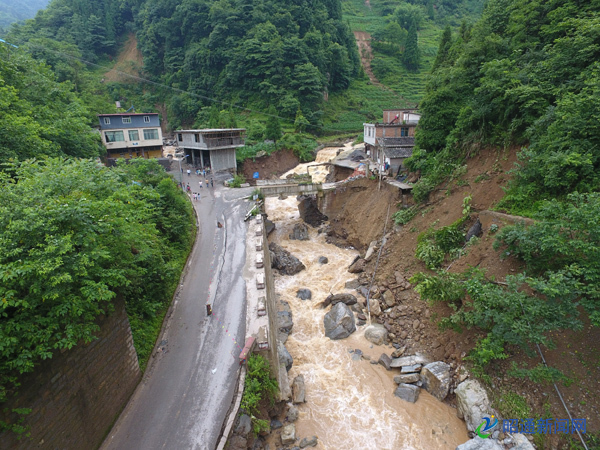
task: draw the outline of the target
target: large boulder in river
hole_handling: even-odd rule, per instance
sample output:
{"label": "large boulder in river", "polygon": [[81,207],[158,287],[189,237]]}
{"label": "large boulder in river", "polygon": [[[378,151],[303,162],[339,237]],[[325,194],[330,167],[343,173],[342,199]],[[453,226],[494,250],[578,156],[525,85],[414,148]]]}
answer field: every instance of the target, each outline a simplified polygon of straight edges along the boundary
{"label": "large boulder in river", "polygon": [[304,264],[297,258],[275,243],[269,243],[269,249],[271,253],[272,264],[272,268],[278,269],[280,273],[286,275],[293,275],[305,269]]}
{"label": "large boulder in river", "polygon": [[292,232],[289,236],[290,241],[291,240],[309,240],[308,229],[306,225],[302,223],[298,223],[296,224],[295,224]]}
{"label": "large boulder in river", "polygon": [[493,414],[487,394],[485,390],[478,381],[472,379],[468,379],[458,385],[455,390],[457,406],[457,414],[459,418],[464,418],[469,431],[474,432],[483,421],[483,417],[489,417]]}
{"label": "large boulder in river", "polygon": [[395,389],[394,395],[408,402],[413,403],[417,401],[420,392],[420,388],[414,385],[410,384],[400,384],[396,390]]}
{"label": "large boulder in river", "polygon": [[324,300],[322,307],[324,308],[330,305],[334,305],[341,302],[349,306],[357,304],[357,298],[351,294],[342,293],[338,294],[330,295]]}
{"label": "large boulder in river", "polygon": [[305,386],[304,379],[303,375],[299,375],[294,378],[292,385],[292,401],[294,404],[303,403],[306,401],[305,396]]}
{"label": "large boulder in river", "polygon": [[310,300],[312,297],[312,293],[309,289],[303,288],[298,290],[297,291],[296,297],[301,299],[302,300]]}
{"label": "large boulder in river", "polygon": [[333,340],[342,339],[346,338],[356,330],[354,315],[350,308],[345,304],[340,302],[333,306],[329,312],[325,314],[324,319],[325,335]]}
{"label": "large boulder in river", "polygon": [[380,324],[374,323],[376,324],[369,325],[365,330],[364,337],[369,341],[376,345],[383,345],[387,341],[388,337],[388,332],[384,326]]}
{"label": "large boulder in river", "polygon": [[328,220],[328,217],[320,212],[317,205],[316,196],[298,196],[299,203],[298,206],[300,217],[309,225],[313,227],[319,227],[323,223]]}
{"label": "large boulder in river", "polygon": [[420,375],[422,383],[422,387],[428,392],[442,402],[446,397],[448,393],[450,385],[450,366],[442,361],[437,361],[432,363],[425,365],[421,371]]}

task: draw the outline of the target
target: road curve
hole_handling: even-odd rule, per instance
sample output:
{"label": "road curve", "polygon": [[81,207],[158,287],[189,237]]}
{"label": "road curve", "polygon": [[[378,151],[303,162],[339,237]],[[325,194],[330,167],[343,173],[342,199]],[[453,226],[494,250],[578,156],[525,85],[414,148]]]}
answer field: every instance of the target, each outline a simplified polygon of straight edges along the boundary
{"label": "road curve", "polygon": [[[142,381],[100,449],[146,450],[161,449],[187,449],[210,450],[215,449],[224,418],[232,400],[238,373],[239,344],[243,342],[245,334],[245,282],[242,275],[245,258],[246,223],[242,221],[248,205],[241,199],[226,199],[224,189],[216,184],[214,189],[201,188],[201,199],[194,203],[199,220],[199,231],[172,314],[161,338],[160,349],[152,358]],[[206,317],[206,301],[210,297],[213,304],[213,316]],[[188,178],[191,187],[198,186],[199,177],[193,175]],[[217,222],[224,224],[223,228],[217,228]]]}

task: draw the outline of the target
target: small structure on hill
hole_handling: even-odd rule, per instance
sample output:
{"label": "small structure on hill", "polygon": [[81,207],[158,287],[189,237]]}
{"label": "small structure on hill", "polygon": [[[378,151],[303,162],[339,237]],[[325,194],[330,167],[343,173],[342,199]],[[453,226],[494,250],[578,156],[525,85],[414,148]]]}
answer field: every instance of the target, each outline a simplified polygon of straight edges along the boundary
{"label": "small structure on hill", "polygon": [[214,172],[225,171],[236,172],[236,148],[245,146],[243,134],[246,130],[241,128],[232,128],[230,129],[214,129],[180,130],[176,131],[177,141],[177,146],[183,149],[185,154],[186,162],[196,167],[210,168]]}
{"label": "small structure on hill", "polygon": [[415,130],[420,118],[420,114],[413,109],[383,110],[383,123],[364,123],[364,134],[365,150],[371,157],[376,162],[380,165],[380,170],[385,170],[386,166],[395,176],[403,167],[403,160],[411,156],[414,145]]}
{"label": "small structure on hill", "polygon": [[161,158],[163,141],[158,113],[118,113],[114,114],[99,114],[98,116],[102,141],[107,150],[107,157],[109,161],[119,158],[133,158],[138,157],[147,158]]}

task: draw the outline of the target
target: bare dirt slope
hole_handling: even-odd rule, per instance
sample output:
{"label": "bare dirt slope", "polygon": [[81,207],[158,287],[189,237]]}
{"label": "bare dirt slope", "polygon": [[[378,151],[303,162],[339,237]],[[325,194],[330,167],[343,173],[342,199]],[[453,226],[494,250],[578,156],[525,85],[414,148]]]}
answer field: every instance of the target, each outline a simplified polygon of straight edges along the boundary
{"label": "bare dirt slope", "polygon": [[104,74],[104,80],[111,82],[131,82],[135,79],[126,75],[138,76],[143,66],[143,62],[142,55],[137,46],[137,40],[134,33],[130,33],[125,43],[118,56],[114,66],[112,69]]}
{"label": "bare dirt slope", "polygon": [[362,65],[371,82],[376,85],[383,86],[377,79],[373,73],[370,63],[373,58],[372,51],[370,43],[371,37],[369,33],[361,31],[354,31],[354,35],[359,49],[359,53],[361,60]]}
{"label": "bare dirt slope", "polygon": [[[473,347],[479,335],[476,330],[464,330],[462,334],[452,331],[439,331],[434,318],[448,315],[452,311],[445,305],[429,305],[422,301],[413,289],[393,288],[397,284],[395,274],[400,273],[407,280],[417,272],[430,272],[415,256],[418,235],[430,227],[448,226],[462,216],[463,199],[468,195],[472,196],[472,221],[494,206],[503,197],[503,189],[509,178],[508,171],[513,168],[517,149],[502,151],[487,149],[467,161],[463,175],[438,187],[431,197],[430,202],[405,227],[394,226],[391,218],[387,228],[393,230],[384,249],[375,278],[375,285],[382,289],[394,289],[397,304],[406,308],[405,313],[399,316],[392,311],[376,318],[395,335],[395,343],[406,347],[406,352],[425,351],[435,358],[446,360],[454,369],[466,363],[465,358]],[[559,386],[574,418],[587,418],[588,432],[598,432],[600,424],[597,418],[600,407],[600,350],[596,344],[600,339],[600,330],[586,325],[582,331],[553,333],[556,349],[543,348],[548,364],[562,371],[570,380]],[[388,204],[392,213],[397,211],[398,194],[389,186],[379,191],[375,181],[362,180],[349,185],[345,193],[339,193],[328,211],[334,233],[363,252],[372,240],[381,238]],[[513,362],[532,368],[541,361],[533,351],[530,358],[520,349],[514,348],[508,360],[492,364],[488,371],[492,376],[488,387],[496,407],[506,405],[508,395],[516,393],[524,399],[532,417],[568,418],[551,384],[535,384],[528,380],[517,379],[507,374]],[[485,213],[480,216],[485,229],[477,245],[467,248],[467,254],[454,261],[447,260],[443,267],[451,272],[462,272],[471,267],[483,268],[489,277],[501,282],[509,274],[515,274],[523,270],[523,263],[511,257],[501,258],[501,253],[492,248],[495,237],[489,232],[490,216]],[[555,435],[544,440],[538,436],[535,441],[539,448],[561,448],[566,444]],[[374,257],[360,276],[370,280],[375,266]],[[502,221],[495,221],[502,228]]]}
{"label": "bare dirt slope", "polygon": [[261,157],[254,160],[246,160],[243,164],[242,173],[248,182],[252,183],[253,172],[259,172],[260,179],[268,179],[277,178],[299,164],[299,159],[294,155],[293,151],[285,149],[277,151],[268,156]]}

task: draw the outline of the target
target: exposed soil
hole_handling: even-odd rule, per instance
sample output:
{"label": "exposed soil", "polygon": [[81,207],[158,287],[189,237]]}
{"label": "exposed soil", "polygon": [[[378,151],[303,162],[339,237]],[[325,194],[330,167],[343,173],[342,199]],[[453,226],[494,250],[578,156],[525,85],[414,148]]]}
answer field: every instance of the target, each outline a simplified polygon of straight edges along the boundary
{"label": "exposed soil", "polygon": [[259,172],[260,179],[271,179],[278,178],[285,173],[299,164],[299,159],[294,155],[293,151],[285,149],[277,151],[268,156],[264,156],[253,160],[248,160],[244,161],[241,172],[246,179],[251,184],[255,184],[253,177],[254,172]]}
{"label": "exposed soil", "polygon": [[[374,85],[383,86],[377,79],[373,73],[370,63],[373,58],[372,51],[370,43],[371,37],[369,33],[361,31],[354,31],[354,33],[358,48],[362,66],[363,66],[365,72],[368,76],[370,80]],[[368,6],[370,7],[370,3]]]}
{"label": "exposed soil", "polygon": [[130,33],[116,60],[114,67],[109,71],[104,74],[104,80],[111,82],[131,82],[135,80],[125,74],[138,76],[143,66],[143,60],[142,55],[137,46],[137,40],[134,33]]}
{"label": "exposed soil", "polygon": [[[464,359],[475,344],[480,332],[474,330],[464,330],[462,334],[438,329],[435,318],[449,315],[452,311],[445,304],[427,305],[413,289],[393,288],[397,284],[395,273],[399,272],[407,280],[417,272],[430,272],[423,263],[414,257],[419,234],[432,226],[436,228],[449,225],[461,217],[464,197],[472,195],[472,222],[484,211],[491,208],[500,200],[509,177],[507,173],[515,165],[517,148],[504,151],[484,150],[469,160],[462,176],[442,185],[432,194],[430,202],[404,227],[394,226],[391,216],[386,230],[393,230],[384,248],[375,278],[375,285],[382,289],[391,289],[395,292],[396,302],[406,308],[404,315],[383,314],[377,318],[380,323],[384,323],[396,337],[393,341],[406,347],[406,354],[422,351],[437,359],[446,360],[455,370],[465,364]],[[600,330],[587,324],[581,331],[555,332],[552,336],[556,344],[556,349],[543,348],[544,355],[549,365],[560,370],[572,381],[558,385],[574,418],[587,418],[587,432],[597,433],[600,429],[598,414],[600,407],[600,349],[597,344],[600,339]],[[361,180],[348,185],[346,191],[333,195],[325,213],[331,218],[331,231],[337,239],[364,251],[372,240],[381,239],[389,204],[390,216],[396,211],[400,196],[396,189],[386,184],[378,191],[377,181]],[[511,349],[511,358],[493,364],[488,371],[492,383],[487,385],[491,398],[498,404],[506,393],[516,393],[523,397],[531,409],[532,418],[548,417],[562,419],[568,417],[552,385],[536,383],[506,375],[514,361],[521,366],[533,367],[542,361],[533,349],[529,357],[522,349]],[[501,258],[501,253],[492,248],[495,237],[488,231],[493,219],[501,228],[504,224],[482,213],[483,234],[477,245],[467,247],[467,253],[455,261],[447,260],[442,268],[449,268],[449,272],[462,272],[470,267],[484,269],[488,277],[502,282],[508,274],[514,274],[523,271],[523,263],[513,257]],[[541,448],[567,448],[566,438],[562,435],[548,435],[545,440],[537,436],[534,442]],[[358,277],[371,280],[376,258],[372,258],[365,272]]]}

